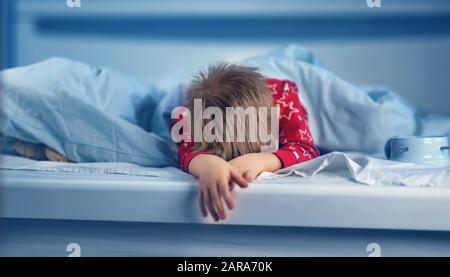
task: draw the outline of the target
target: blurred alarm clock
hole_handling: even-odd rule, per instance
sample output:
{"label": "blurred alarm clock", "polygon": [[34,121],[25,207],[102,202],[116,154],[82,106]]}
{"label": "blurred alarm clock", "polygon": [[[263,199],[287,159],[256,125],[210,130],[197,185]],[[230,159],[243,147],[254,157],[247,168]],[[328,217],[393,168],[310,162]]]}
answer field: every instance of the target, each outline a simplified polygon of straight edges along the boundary
{"label": "blurred alarm clock", "polygon": [[390,139],[386,145],[386,154],[389,159],[394,161],[436,165],[450,165],[450,147],[449,138],[445,136],[407,136],[403,137],[394,137]]}

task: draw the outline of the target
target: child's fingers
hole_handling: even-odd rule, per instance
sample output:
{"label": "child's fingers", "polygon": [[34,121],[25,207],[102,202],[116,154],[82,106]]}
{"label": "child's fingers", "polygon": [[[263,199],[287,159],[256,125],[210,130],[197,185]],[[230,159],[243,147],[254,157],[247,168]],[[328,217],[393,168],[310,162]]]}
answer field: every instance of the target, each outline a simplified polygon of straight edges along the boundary
{"label": "child's fingers", "polygon": [[205,192],[204,197],[205,195],[205,201],[208,209],[211,215],[215,222],[219,220],[219,218],[213,206],[212,198],[209,190],[208,188]]}
{"label": "child's fingers", "polygon": [[234,182],[230,182],[229,184],[229,188],[231,192],[232,191],[236,185],[235,184]]}
{"label": "child's fingers", "polygon": [[205,201],[204,196],[204,192],[205,191],[201,190],[199,192],[199,204],[201,212],[203,217],[206,217],[208,213],[207,213]]}
{"label": "child's fingers", "polygon": [[233,200],[228,182],[226,180],[222,180],[219,185],[219,190],[227,206],[230,210],[234,208],[234,205]]}
{"label": "child's fingers", "polygon": [[250,170],[246,171],[245,171],[243,175],[244,179],[249,182],[255,181],[253,180],[256,178],[256,174],[254,174],[254,172]]}
{"label": "child's fingers", "polygon": [[242,175],[237,172],[233,169],[231,169],[230,172],[232,181],[233,181],[242,188],[244,188],[248,187],[248,183],[242,176]]}
{"label": "child's fingers", "polygon": [[219,185],[218,184],[210,187],[210,191],[212,198],[213,206],[214,206],[216,211],[222,220],[226,218],[226,214],[222,199],[221,198],[219,192],[219,188],[218,190]]}

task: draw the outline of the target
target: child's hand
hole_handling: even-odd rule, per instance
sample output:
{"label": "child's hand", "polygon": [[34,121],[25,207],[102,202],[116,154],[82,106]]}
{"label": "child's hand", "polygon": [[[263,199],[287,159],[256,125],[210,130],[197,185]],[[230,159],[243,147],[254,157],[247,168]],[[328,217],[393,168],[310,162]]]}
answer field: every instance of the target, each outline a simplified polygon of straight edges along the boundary
{"label": "child's hand", "polygon": [[231,187],[234,182],[243,188],[248,186],[247,181],[228,163],[224,160],[214,155],[203,154],[197,156],[192,159],[189,165],[189,172],[198,177],[200,186],[199,201],[201,211],[203,216],[207,217],[207,209],[215,221],[226,218],[226,214],[223,202],[224,200],[229,210],[233,209],[234,205],[231,193]]}
{"label": "child's hand", "polygon": [[233,159],[229,163],[234,168],[244,177],[246,181],[250,182],[254,180],[261,172],[266,171],[273,172],[281,168],[282,165],[278,157],[271,153],[253,153],[249,154],[246,154]]}

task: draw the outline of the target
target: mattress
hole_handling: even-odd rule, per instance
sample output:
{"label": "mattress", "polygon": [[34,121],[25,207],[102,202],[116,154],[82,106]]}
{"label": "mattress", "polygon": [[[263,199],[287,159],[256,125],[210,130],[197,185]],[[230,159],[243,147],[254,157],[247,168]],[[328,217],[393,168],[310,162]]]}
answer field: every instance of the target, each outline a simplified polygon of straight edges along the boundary
{"label": "mattress", "polygon": [[[343,171],[322,172],[311,178],[293,176],[272,180],[262,180],[252,183],[248,189],[237,189],[233,192],[236,200],[236,206],[227,220],[214,224],[237,225],[314,227],[388,229],[411,230],[450,230],[450,188],[410,187],[379,187],[360,184],[350,180],[347,172]],[[85,173],[48,172],[24,170],[0,170],[1,182],[1,217],[9,218],[83,220],[162,223],[214,223],[209,219],[201,218],[197,204],[197,186],[195,180],[182,175],[161,177],[137,176],[110,174],[96,175]]]}

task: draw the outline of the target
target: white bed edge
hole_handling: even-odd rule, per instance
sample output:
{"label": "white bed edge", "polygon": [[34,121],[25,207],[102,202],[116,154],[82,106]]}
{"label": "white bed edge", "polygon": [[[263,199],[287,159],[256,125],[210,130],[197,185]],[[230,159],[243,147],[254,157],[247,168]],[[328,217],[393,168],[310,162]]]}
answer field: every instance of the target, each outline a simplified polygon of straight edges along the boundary
{"label": "white bed edge", "polygon": [[[450,231],[450,188],[376,187],[358,184],[350,180],[342,173],[326,173],[307,179],[293,176],[269,181],[254,182],[249,189],[235,191],[236,207],[228,219],[221,224],[312,227],[387,229],[412,230],[431,230]],[[208,219],[203,219],[198,212],[195,182],[176,179],[112,175],[97,176],[64,174],[14,170],[1,170],[1,217],[6,218],[89,220],[135,222],[189,223],[213,223]]]}

